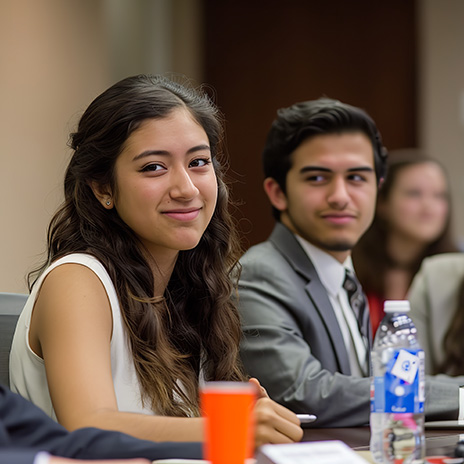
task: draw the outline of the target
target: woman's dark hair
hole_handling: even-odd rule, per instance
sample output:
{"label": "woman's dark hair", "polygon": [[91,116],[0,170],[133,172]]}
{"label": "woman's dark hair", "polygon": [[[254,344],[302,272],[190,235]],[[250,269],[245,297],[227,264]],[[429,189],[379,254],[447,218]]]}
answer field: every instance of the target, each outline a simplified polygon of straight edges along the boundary
{"label": "woman's dark hair", "polygon": [[[29,276],[29,283],[52,262],[68,254],[78,252],[91,254],[103,263],[115,286],[132,351],[135,367],[143,392],[143,397],[158,414],[181,416],[199,415],[198,390],[200,368],[206,380],[243,380],[244,376],[238,361],[238,348],[241,335],[239,315],[231,297],[238,271],[240,244],[229,209],[229,196],[219,159],[223,134],[220,114],[205,94],[161,76],[138,75],[120,81],[98,96],[89,106],[81,118],[76,132],[71,134],[70,145],[74,152],[66,171],[64,187],[65,201],[51,221],[48,231],[48,255],[45,263]],[[96,198],[90,186],[91,182],[110,187],[116,193],[115,163],[129,136],[146,120],[164,118],[177,108],[186,109],[205,131],[208,137],[218,185],[217,204],[211,220],[199,243],[194,249],[180,252],[163,299],[154,297],[154,277],[141,244],[132,230],[121,220],[116,209],[105,209]]]}
{"label": "woman's dark hair", "polygon": [[[352,254],[357,276],[367,294],[385,296],[385,277],[387,270],[398,266],[389,255],[386,244],[388,240],[389,226],[379,213],[377,208],[373,222],[354,248]],[[446,176],[444,168],[437,160],[429,157],[416,148],[390,151],[386,178],[378,193],[377,205],[387,201],[399,175],[405,168],[426,163],[433,163],[439,166]],[[458,251],[451,236],[451,217],[449,212],[445,226],[441,234],[432,242],[425,247],[423,251],[413,262],[409,263],[407,269],[410,275],[409,287],[415,274],[417,273],[424,258],[435,254]],[[451,201],[448,196],[449,211],[451,211]]]}
{"label": "woman's dark hair", "polygon": [[[321,98],[316,100],[297,103],[289,107],[278,110],[277,117],[274,121],[268,134],[262,156],[264,175],[272,178],[277,182],[284,193],[286,193],[286,176],[292,165],[292,155],[295,149],[304,141],[311,137],[319,135],[343,133],[348,132],[362,132],[368,137],[372,144],[374,155],[374,164],[377,182],[384,178],[386,169],[387,151],[382,145],[381,136],[374,122],[364,110],[329,98]],[[280,220],[280,211],[273,207],[273,214],[276,220]]]}

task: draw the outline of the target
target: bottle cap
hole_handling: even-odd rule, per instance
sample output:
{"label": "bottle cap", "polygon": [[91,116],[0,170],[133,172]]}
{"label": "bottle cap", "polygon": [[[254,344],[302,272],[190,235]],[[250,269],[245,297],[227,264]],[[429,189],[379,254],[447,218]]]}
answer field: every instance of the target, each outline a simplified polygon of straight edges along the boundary
{"label": "bottle cap", "polygon": [[395,312],[406,313],[410,311],[410,304],[408,300],[386,300],[384,303],[384,309],[385,313],[391,313]]}

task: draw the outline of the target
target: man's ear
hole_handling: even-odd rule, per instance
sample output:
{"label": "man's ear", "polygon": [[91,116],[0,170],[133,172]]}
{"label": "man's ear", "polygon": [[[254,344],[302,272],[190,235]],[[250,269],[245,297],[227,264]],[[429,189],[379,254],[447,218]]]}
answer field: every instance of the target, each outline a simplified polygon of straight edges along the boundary
{"label": "man's ear", "polygon": [[273,207],[280,211],[285,211],[287,208],[287,200],[285,195],[280,186],[275,179],[269,177],[264,180],[264,189]]}
{"label": "man's ear", "polygon": [[112,209],[114,205],[111,189],[107,185],[103,186],[95,181],[90,181],[89,185],[98,201],[102,204],[104,208],[108,209]]}

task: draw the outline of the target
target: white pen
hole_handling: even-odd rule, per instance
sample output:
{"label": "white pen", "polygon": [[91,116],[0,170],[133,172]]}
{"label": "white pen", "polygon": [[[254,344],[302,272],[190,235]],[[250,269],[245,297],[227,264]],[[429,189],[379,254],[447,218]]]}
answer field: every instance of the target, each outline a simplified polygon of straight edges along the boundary
{"label": "white pen", "polygon": [[296,415],[300,421],[301,424],[305,424],[310,423],[316,420],[317,418],[317,416],[310,414],[296,414]]}

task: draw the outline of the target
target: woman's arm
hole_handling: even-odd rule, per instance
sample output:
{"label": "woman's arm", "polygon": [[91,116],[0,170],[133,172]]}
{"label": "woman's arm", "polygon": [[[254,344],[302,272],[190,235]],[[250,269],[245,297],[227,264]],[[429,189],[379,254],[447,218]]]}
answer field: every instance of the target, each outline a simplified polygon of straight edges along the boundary
{"label": "woman's arm", "polygon": [[[110,345],[112,330],[112,313],[106,292],[99,278],[87,267],[77,264],[63,264],[50,272],[43,284],[32,315],[30,335],[30,344],[35,353],[44,359],[51,399],[59,422],[71,430],[88,426],[121,431],[143,439],[158,441],[203,441],[202,418],[189,418],[171,417],[122,412],[118,409],[111,371]],[[256,418],[256,445],[297,441],[301,439],[302,433],[298,420],[292,412],[266,397],[258,400],[255,410]]]}
{"label": "woman's arm", "polygon": [[112,330],[112,313],[106,292],[99,278],[87,267],[77,264],[63,264],[50,272],[43,284],[33,312],[30,335],[31,348],[44,359],[51,398],[59,422],[71,430],[87,426],[116,430],[128,433],[139,438],[160,441],[201,441],[203,436],[201,419],[168,417],[121,412],[118,409],[111,371],[110,345]]}
{"label": "woman's arm", "polygon": [[100,460],[96,461],[82,460],[78,460],[58,457],[54,456],[50,456],[49,461],[48,459],[48,464],[108,464],[150,464],[150,461],[143,459],[135,459],[113,460]]}

